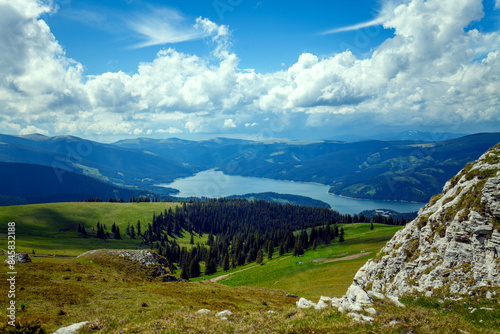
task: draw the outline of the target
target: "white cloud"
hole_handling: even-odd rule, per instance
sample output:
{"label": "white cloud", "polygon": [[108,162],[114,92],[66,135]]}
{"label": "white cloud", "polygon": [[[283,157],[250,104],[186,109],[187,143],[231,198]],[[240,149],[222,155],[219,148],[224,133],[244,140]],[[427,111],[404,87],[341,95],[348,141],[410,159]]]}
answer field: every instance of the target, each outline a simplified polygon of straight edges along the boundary
{"label": "white cloud", "polygon": [[180,129],[172,127],[171,127],[167,129],[159,129],[155,131],[156,133],[165,134],[173,134],[182,133],[184,132]]}
{"label": "white cloud", "polygon": [[495,0],[495,9],[500,9],[500,0]]}
{"label": "white cloud", "polygon": [[151,8],[150,12],[137,15],[134,19],[129,20],[128,24],[130,28],[141,36],[143,41],[134,45],[134,48],[139,48],[156,45],[161,45],[199,39],[210,35],[213,33],[200,30],[187,23],[187,19],[180,13],[174,10],[166,8]]}
{"label": "white cloud", "polygon": [[385,18],[381,17],[378,17],[378,18],[365,22],[352,25],[328,30],[322,33],[322,34],[326,35],[327,34],[333,34],[343,32],[352,31],[383,24],[385,22]]}
{"label": "white cloud", "polygon": [[231,119],[225,119],[224,123],[224,127],[229,128],[235,128],[236,126],[233,120]]}
{"label": "white cloud", "polygon": [[20,130],[19,133],[20,135],[37,134],[35,133],[46,135],[50,134],[49,133],[49,132],[45,130],[37,128],[37,127],[30,125],[25,128]]}
{"label": "white cloud", "polygon": [[199,17],[191,27],[181,14],[170,12],[170,27],[146,35],[144,43],[167,43],[169,33],[182,37],[182,32],[189,31],[197,33],[213,45],[213,55],[205,58],[179,52],[172,48],[160,50],[153,61],[139,64],[137,73],[107,73],[85,77],[82,64],[66,57],[63,50],[40,15],[53,9],[33,0],[0,1],[0,44],[4,52],[0,53],[0,130],[24,133],[32,130],[49,134],[68,133],[86,136],[111,134],[126,135],[177,133],[215,133],[237,127],[234,120],[250,133],[267,130],[275,134],[281,131],[306,130],[311,127],[326,129],[365,122],[371,125],[450,125],[500,121],[500,51],[500,37],[497,32],[487,33],[463,29],[473,21],[480,20],[484,15],[481,0],[414,0],[384,8],[383,26],[394,30],[394,37],[386,40],[365,58],[360,59],[348,50],[327,58],[307,53],[300,55],[296,63],[287,69],[265,74],[238,69],[239,59],[231,50],[229,28]]}

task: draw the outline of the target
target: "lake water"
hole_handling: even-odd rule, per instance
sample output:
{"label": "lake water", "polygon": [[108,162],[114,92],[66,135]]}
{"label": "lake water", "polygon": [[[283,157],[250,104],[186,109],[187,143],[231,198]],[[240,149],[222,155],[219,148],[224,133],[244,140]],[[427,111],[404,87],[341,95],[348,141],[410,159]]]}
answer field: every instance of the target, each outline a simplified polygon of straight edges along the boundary
{"label": "lake water", "polygon": [[344,214],[356,214],[364,210],[381,209],[389,209],[401,212],[408,212],[417,211],[424,205],[419,203],[412,203],[388,201],[383,201],[363,200],[346,198],[330,194],[328,194],[329,186],[311,183],[296,182],[249,177],[227,175],[220,171],[207,170],[190,177],[178,179],[169,184],[160,184],[163,186],[177,189],[181,192],[174,196],[183,197],[206,197],[213,198],[252,193],[271,192],[307,196],[330,204],[333,209]]}

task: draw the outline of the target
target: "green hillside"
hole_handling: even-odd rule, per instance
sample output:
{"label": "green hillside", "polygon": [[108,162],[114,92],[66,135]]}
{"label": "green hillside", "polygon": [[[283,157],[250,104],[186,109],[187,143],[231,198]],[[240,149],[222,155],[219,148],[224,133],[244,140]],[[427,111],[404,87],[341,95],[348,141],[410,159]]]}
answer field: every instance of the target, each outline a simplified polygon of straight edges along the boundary
{"label": "green hillside", "polygon": [[374,224],[374,230],[370,230],[370,224],[361,223],[359,224],[343,225],[346,241],[342,243],[335,242],[331,245],[318,247],[315,251],[309,250],[303,256],[295,257],[288,253],[281,257],[277,256],[271,260],[265,258],[264,265],[251,264],[244,270],[239,270],[217,282],[230,286],[257,286],[284,290],[311,299],[318,299],[322,295],[335,296],[339,297],[345,293],[358,269],[369,259],[373,257],[402,226],[394,226]]}
{"label": "green hillside", "polygon": [[[180,203],[165,202],[151,203],[113,203],[75,202],[73,203],[53,203],[18,206],[0,207],[0,221],[7,222],[11,221],[16,222],[16,243],[17,251],[25,251],[30,253],[34,250],[36,254],[51,254],[76,256],[87,250],[102,248],[111,248],[115,249],[128,248],[147,248],[147,246],[140,246],[140,239],[130,239],[125,233],[128,223],[136,225],[139,219],[144,227],[151,222],[154,212],[159,213],[166,209],[174,207]],[[105,224],[109,232],[113,223],[120,227],[122,240],[109,239],[105,241],[97,238],[83,238],[78,231],[78,224],[84,224],[87,231],[92,232],[92,228],[96,227],[97,222]],[[5,249],[7,240],[5,236],[6,226],[5,224],[0,231],[0,248]],[[189,238],[180,238],[176,241],[183,246],[189,244]],[[195,242],[204,241],[195,236]]]}
{"label": "green hillside", "polygon": [[[297,309],[294,298],[286,297],[286,291],[316,301],[320,295],[339,296],[345,292],[358,268],[369,258],[375,256],[387,239],[401,227],[374,224],[374,230],[370,230],[370,223],[343,225],[346,241],[340,244],[337,239],[330,245],[307,251],[304,256],[294,257],[289,253],[264,261],[264,265],[252,264],[234,269],[233,274],[215,283],[207,279],[226,274],[220,271],[209,277],[200,277],[198,282],[165,283],[152,280],[130,266],[116,267],[108,266],[105,261],[93,261],[88,258],[33,257],[33,263],[16,264],[16,288],[16,322],[19,327],[16,331],[4,323],[0,324],[0,333],[34,332],[37,327],[42,329],[38,333],[51,333],[61,327],[83,321],[90,321],[82,332],[103,333],[354,333],[456,333],[463,329],[476,333],[492,333],[497,327],[498,312],[487,311],[498,306],[497,301],[478,296],[467,298],[465,308],[463,300],[438,302],[437,298],[411,297],[403,298],[406,308],[398,308],[389,302],[377,300],[375,307],[379,313],[373,323],[358,323],[331,307],[322,311]],[[128,239],[103,241],[95,238],[83,239],[70,229],[82,224],[93,226],[97,220],[109,226],[114,222],[121,228],[137,220],[149,221],[154,211],[158,212],[177,203],[60,203],[56,204],[0,207],[0,220],[16,222],[17,249],[56,254],[73,255],[92,248],[138,248],[138,241]],[[6,283],[0,286],[0,303],[6,306],[9,302]],[[227,320],[216,317],[214,313],[229,309],[232,313]],[[210,309],[213,313],[206,315],[196,313],[201,309]],[[3,233],[1,247],[5,248],[5,233]],[[187,243],[187,237],[177,241]],[[478,309],[473,314],[468,308]]]}

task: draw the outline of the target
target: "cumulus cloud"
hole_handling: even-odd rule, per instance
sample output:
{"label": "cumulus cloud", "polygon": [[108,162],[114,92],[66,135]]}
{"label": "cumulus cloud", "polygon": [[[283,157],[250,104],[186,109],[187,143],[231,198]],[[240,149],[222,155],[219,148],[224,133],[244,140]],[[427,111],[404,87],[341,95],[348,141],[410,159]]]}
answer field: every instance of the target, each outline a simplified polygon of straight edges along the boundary
{"label": "cumulus cloud", "polygon": [[167,129],[159,129],[154,132],[156,132],[162,134],[175,134],[184,132],[180,129],[172,127],[171,127]]}
{"label": "cumulus cloud", "polygon": [[48,131],[41,129],[38,128],[34,126],[30,125],[25,128],[20,130],[19,133],[21,135],[25,135],[37,133],[40,134],[47,135],[49,134]]}
{"label": "cumulus cloud", "polygon": [[495,0],[495,9],[500,9],[500,0]]}
{"label": "cumulus cloud", "polygon": [[231,119],[225,119],[224,123],[224,127],[229,128],[235,128],[236,126],[233,120]]}
{"label": "cumulus cloud", "polygon": [[355,26],[340,28],[350,30],[363,26],[382,23],[384,27],[394,31],[394,36],[385,41],[364,58],[359,58],[348,50],[323,59],[311,53],[302,53],[294,65],[279,71],[264,74],[240,69],[238,56],[231,50],[231,34],[228,28],[201,17],[191,24],[178,12],[164,12],[156,32],[141,18],[132,23],[145,39],[139,46],[169,43],[179,39],[204,38],[213,48],[212,57],[203,58],[168,48],[160,50],[153,61],[139,64],[137,73],[111,72],[85,77],[82,64],[68,58],[46,24],[39,16],[54,9],[35,0],[0,1],[0,44],[4,52],[0,53],[0,130],[21,133],[36,132],[50,134],[67,133],[83,135],[125,135],[191,133],[215,133],[236,127],[235,121],[246,126],[242,130],[278,133],[286,131],[337,127],[350,123],[366,122],[368,126],[413,125],[429,126],[500,121],[500,82],[500,35],[496,32],[486,33],[464,28],[484,17],[481,0],[414,0],[388,4],[380,17],[374,21]]}

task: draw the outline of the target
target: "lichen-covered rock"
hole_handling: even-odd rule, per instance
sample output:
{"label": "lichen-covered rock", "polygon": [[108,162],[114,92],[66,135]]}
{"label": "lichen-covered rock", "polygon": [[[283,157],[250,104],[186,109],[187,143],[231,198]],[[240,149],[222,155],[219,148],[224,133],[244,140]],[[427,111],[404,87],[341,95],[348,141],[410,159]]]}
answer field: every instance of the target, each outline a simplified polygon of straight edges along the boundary
{"label": "lichen-covered rock", "polygon": [[307,308],[316,307],[316,304],[311,301],[304,298],[300,298],[299,301],[296,302],[296,304],[298,308],[302,308],[307,309]]}
{"label": "lichen-covered rock", "polygon": [[12,257],[8,256],[10,257],[4,261],[10,264],[25,263],[33,262],[32,261],[30,257],[27,253],[17,253]]}
{"label": "lichen-covered rock", "polygon": [[119,267],[124,264],[123,260],[129,263],[134,263],[141,268],[145,268],[148,276],[151,276],[164,282],[179,281],[176,277],[172,275],[168,267],[168,263],[167,259],[150,250],[117,250],[102,249],[98,250],[92,250],[81,254],[77,257],[86,257],[88,258],[106,265],[114,265]]}
{"label": "lichen-covered rock", "polygon": [[418,292],[431,295],[438,291],[454,294],[466,294],[471,293],[484,286],[500,286],[500,143],[480,157],[476,162],[469,164],[445,185],[441,194],[435,197],[424,207],[420,210],[417,218],[398,231],[374,259],[368,261],[355,275],[354,282],[346,294],[347,299],[352,299],[353,290],[373,289],[372,296],[379,297],[378,293],[395,296]]}
{"label": "lichen-covered rock", "polygon": [[52,334],[72,334],[76,333],[89,322],[87,321],[83,321],[85,322],[76,323],[66,327],[63,327],[59,329],[55,332]]}

